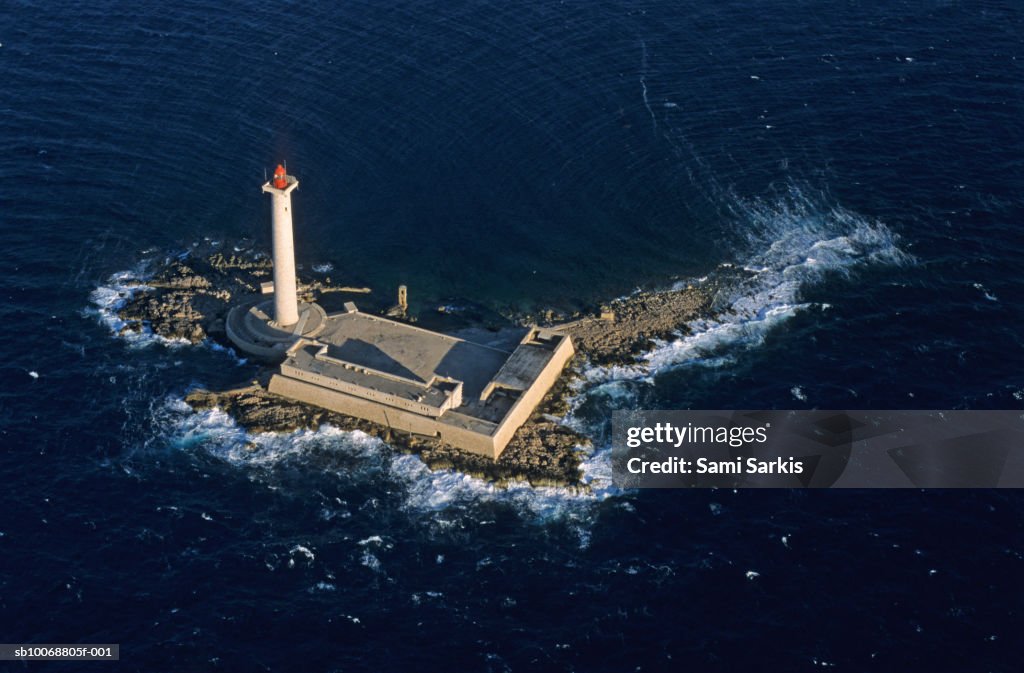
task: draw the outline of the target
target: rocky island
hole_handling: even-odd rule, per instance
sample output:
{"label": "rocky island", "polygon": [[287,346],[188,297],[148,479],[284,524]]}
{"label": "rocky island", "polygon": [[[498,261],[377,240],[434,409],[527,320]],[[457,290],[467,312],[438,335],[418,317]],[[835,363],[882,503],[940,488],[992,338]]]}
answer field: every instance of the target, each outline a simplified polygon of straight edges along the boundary
{"label": "rocky island", "polygon": [[[119,310],[124,332],[149,330],[160,337],[194,343],[216,341],[268,364],[254,380],[229,391],[191,391],[185,401],[195,409],[220,408],[250,432],[283,432],[329,424],[379,436],[398,449],[415,452],[433,469],[451,468],[494,481],[526,480],[533,484],[580,486],[581,451],[590,441],[559,422],[565,413],[569,381],[582,359],[600,365],[632,362],[655,341],[685,331],[688,322],[710,310],[708,288],[682,287],[659,291],[638,291],[590,312],[577,313],[568,321],[554,321],[550,310],[544,319],[508,316],[482,324],[438,325],[433,330],[410,325],[406,287],[399,287],[397,307],[383,304],[366,288],[336,286],[329,280],[302,279],[296,270],[292,233],[292,194],[299,182],[280,165],[261,189],[272,197],[273,257],[196,250],[168,260],[130,294]],[[466,339],[455,334],[457,327],[483,338]],[[348,298],[360,293],[361,310]]]}
{"label": "rocky island", "polygon": [[[431,469],[453,469],[496,482],[526,480],[535,485],[579,485],[580,448],[590,441],[558,422],[567,409],[565,401],[579,363],[587,361],[597,364],[630,364],[638,354],[649,350],[653,341],[686,332],[686,323],[709,312],[709,294],[705,288],[689,288],[635,292],[570,321],[551,325],[571,335],[578,351],[574,363],[515,435],[501,456],[495,461],[420,436],[389,431],[380,425],[270,393],[267,389],[270,367],[255,380],[225,391],[193,390],[186,397],[186,402],[195,409],[221,408],[250,433],[281,432],[316,428],[323,424],[380,436],[397,449],[416,453]],[[182,259],[172,258],[153,273],[123,305],[117,314],[124,323],[122,332],[149,330],[161,337],[198,344],[208,340],[230,347],[225,330],[226,314],[236,301],[255,294],[271,273],[270,258],[208,251]],[[385,309],[387,305],[365,288],[334,285],[330,279],[299,278],[298,291],[303,300],[329,305],[356,294]],[[493,332],[509,328],[531,317],[521,316],[499,325],[492,322],[477,328]]]}

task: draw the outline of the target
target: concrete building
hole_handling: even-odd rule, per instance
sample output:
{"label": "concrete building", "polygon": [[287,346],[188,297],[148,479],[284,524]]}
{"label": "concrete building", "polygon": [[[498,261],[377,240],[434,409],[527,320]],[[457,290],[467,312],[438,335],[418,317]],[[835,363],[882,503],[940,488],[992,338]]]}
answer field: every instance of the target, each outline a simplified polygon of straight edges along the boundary
{"label": "concrete building", "polygon": [[[226,323],[228,336],[244,352],[283,363],[270,380],[269,389],[272,393],[370,421],[395,430],[441,440],[460,449],[497,459],[518,428],[528,419],[575,352],[569,335],[530,327],[515,348],[510,351],[457,338],[379,316],[361,313],[352,302],[346,303],[344,312],[328,315],[316,304],[298,303],[291,231],[290,194],[299,183],[280,166],[272,184],[265,184],[262,190],[274,196],[274,300],[257,297],[232,308]],[[274,316],[267,315],[272,300]]]}
{"label": "concrete building", "polygon": [[299,339],[288,349],[278,374],[271,377],[270,392],[371,421],[399,431],[435,438],[462,449],[496,459],[560,375],[575,350],[568,335],[531,327],[511,352],[419,328],[377,316],[361,313],[350,303],[348,312],[329,316],[327,326],[316,339]]}

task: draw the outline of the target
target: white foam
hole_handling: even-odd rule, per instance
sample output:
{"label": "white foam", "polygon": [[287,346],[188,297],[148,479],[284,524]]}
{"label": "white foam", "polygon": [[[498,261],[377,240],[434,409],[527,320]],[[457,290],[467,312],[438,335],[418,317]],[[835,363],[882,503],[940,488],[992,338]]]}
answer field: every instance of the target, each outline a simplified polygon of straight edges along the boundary
{"label": "white foam", "polygon": [[[675,367],[693,365],[717,368],[734,363],[737,352],[760,345],[770,331],[799,313],[812,308],[830,308],[831,304],[816,305],[803,300],[804,291],[833,275],[847,275],[855,268],[873,264],[902,264],[912,259],[898,247],[898,237],[882,223],[868,221],[844,209],[819,207],[794,189],[789,198],[772,204],[762,202],[738,203],[735,210],[746,227],[752,253],[739,264],[722,264],[718,273],[724,286],[716,298],[716,318],[693,320],[676,339],[656,341],[653,350],[639,357],[635,364],[609,367],[588,367],[584,372],[584,382],[592,386],[618,380],[652,380],[659,373]],[[675,287],[707,283],[707,276],[697,281],[680,281]],[[743,269],[746,275],[738,275],[738,269]]]}
{"label": "white foam", "polygon": [[468,507],[487,502],[505,503],[532,519],[547,520],[586,516],[592,504],[604,500],[615,492],[610,480],[610,458],[595,452],[581,464],[583,482],[588,485],[589,489],[547,486],[535,487],[525,482],[515,482],[502,486],[452,470],[432,471],[415,455],[400,455],[392,461],[391,470],[407,486],[405,508],[418,512],[434,512]]}
{"label": "white foam", "polygon": [[203,341],[203,345],[215,352],[225,353],[235,361],[240,366],[245,364],[249,361],[247,359],[238,355],[234,348],[227,347],[208,338]]}
{"label": "white foam", "polygon": [[612,478],[611,446],[596,449],[582,460],[580,467],[581,471],[581,481],[588,486],[593,497],[598,500],[603,500],[609,497],[622,494],[622,490],[613,485]]}
{"label": "white foam", "polygon": [[[646,380],[653,383],[650,370],[641,363],[631,365],[585,366],[581,373],[582,385],[577,384],[574,388],[582,393],[593,394],[600,392],[600,385],[627,380]],[[604,390],[610,394],[616,394],[614,388],[608,387]]]}
{"label": "white foam", "polygon": [[393,548],[393,544],[384,540],[380,535],[373,535],[358,542],[357,544],[364,547],[370,545],[378,548],[389,549]]}
{"label": "white foam", "polygon": [[[463,512],[482,503],[505,503],[529,519],[538,522],[567,517],[579,522],[581,543],[590,538],[586,529],[592,519],[593,505],[619,492],[611,483],[610,448],[594,451],[585,457],[581,465],[584,488],[556,487],[534,487],[522,481],[502,486],[452,470],[431,471],[416,455],[394,454],[382,440],[360,431],[345,431],[326,424],[316,431],[304,430],[287,433],[248,434],[226,413],[218,409],[195,412],[180,398],[168,397],[156,410],[155,419],[164,439],[174,448],[182,450],[199,449],[240,467],[260,468],[271,466],[292,458],[307,455],[314,449],[327,449],[358,460],[347,461],[344,469],[336,472],[339,478],[356,481],[389,478],[400,484],[401,507],[412,514],[428,514],[444,511]],[[370,549],[388,549],[393,545],[380,535],[372,535],[357,542],[368,555]],[[374,561],[367,556],[367,563],[374,566]]]}
{"label": "white foam", "polygon": [[334,269],[334,265],[330,263],[320,263],[312,266],[312,270],[318,273],[325,274],[330,272]]}
{"label": "white foam", "polygon": [[141,331],[120,332],[128,324],[119,317],[119,311],[140,292],[151,291],[153,288],[145,284],[151,274],[148,268],[148,262],[142,262],[133,269],[115,273],[107,279],[107,284],[97,287],[90,295],[90,300],[94,307],[85,310],[87,314],[95,315],[108,328],[112,335],[121,337],[132,347],[145,347],[158,343],[173,347],[177,347],[191,344],[187,339],[169,339],[153,333],[149,327],[143,326]]}
{"label": "white foam", "polygon": [[[96,316],[109,330],[113,336],[123,339],[131,348],[144,348],[159,344],[173,348],[193,345],[190,340],[183,338],[168,338],[154,333],[149,326],[143,325],[140,330],[120,331],[128,324],[119,317],[119,311],[140,292],[147,292],[155,289],[145,284],[152,276],[148,260],[139,263],[134,269],[118,272],[108,278],[106,284],[98,287],[89,295],[92,307],[85,309],[84,314]],[[247,360],[241,357],[233,350],[206,338],[202,343],[213,351],[226,353],[240,365],[245,364]],[[178,255],[179,259],[188,255],[187,251]]]}
{"label": "white foam", "polygon": [[383,572],[383,569],[380,560],[368,550],[364,550],[361,557],[361,564],[373,571],[378,573]]}
{"label": "white foam", "polygon": [[172,447],[179,449],[188,449],[195,446],[201,446],[213,453],[225,457],[239,445],[244,445],[246,438],[245,432],[234,421],[230,416],[217,408],[198,413],[192,413],[191,407],[180,398],[170,397],[155,412],[157,426],[163,426]]}
{"label": "white foam", "polygon": [[974,283],[973,286],[976,289],[982,292],[983,295],[988,301],[997,302],[999,301],[997,297],[989,290],[985,286],[980,283]]}
{"label": "white foam", "polygon": [[315,554],[308,548],[302,545],[296,545],[290,550],[289,554],[293,556],[296,554],[300,554],[306,557],[307,560],[311,562],[315,560]]}

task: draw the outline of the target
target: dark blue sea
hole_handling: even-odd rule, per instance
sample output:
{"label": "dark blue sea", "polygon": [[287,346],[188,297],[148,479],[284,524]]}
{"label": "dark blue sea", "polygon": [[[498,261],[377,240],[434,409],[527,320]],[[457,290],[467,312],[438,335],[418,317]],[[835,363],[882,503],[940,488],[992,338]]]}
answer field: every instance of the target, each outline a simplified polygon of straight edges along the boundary
{"label": "dark blue sea", "polygon": [[[618,491],[610,483],[608,419],[613,409],[1023,409],[1024,393],[1024,5],[1009,1],[585,1],[89,2],[7,0],[0,16],[0,643],[120,643],[120,664],[4,663],[12,671],[1019,671],[1024,653],[1024,497],[1014,491]],[[269,206],[259,190],[266,169],[285,159],[302,184],[295,198],[297,259],[307,272],[385,290],[407,282],[414,311],[469,304],[508,314],[554,308],[568,313],[640,289],[715,282],[717,318],[691,324],[626,367],[583,366],[565,422],[594,440],[583,461],[587,490],[494,486],[459,473],[431,471],[376,439],[335,429],[253,437],[220,412],[192,413],[182,400],[189,389],[247,382],[258,370],[218,345],[189,346],[146,335],[120,338],[116,308],[164,257],[212,247],[269,250]]]}

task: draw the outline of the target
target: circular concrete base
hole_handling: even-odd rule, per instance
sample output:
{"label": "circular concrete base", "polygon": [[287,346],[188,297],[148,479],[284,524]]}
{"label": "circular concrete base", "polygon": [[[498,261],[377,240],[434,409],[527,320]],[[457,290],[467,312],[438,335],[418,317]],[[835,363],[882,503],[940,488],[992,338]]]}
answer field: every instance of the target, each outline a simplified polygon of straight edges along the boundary
{"label": "circular concrete base", "polygon": [[226,329],[228,337],[238,348],[246,354],[269,360],[282,360],[285,356],[285,351],[300,337],[314,338],[326,327],[326,312],[316,303],[300,303],[298,307],[299,321],[295,325],[280,326],[273,322],[273,298],[258,297],[242,303],[231,309],[226,320]]}

